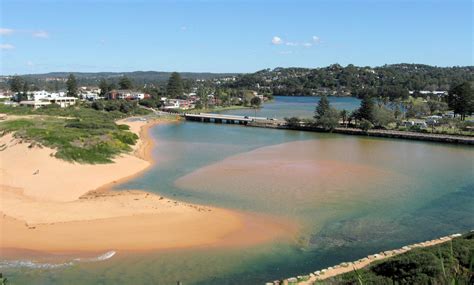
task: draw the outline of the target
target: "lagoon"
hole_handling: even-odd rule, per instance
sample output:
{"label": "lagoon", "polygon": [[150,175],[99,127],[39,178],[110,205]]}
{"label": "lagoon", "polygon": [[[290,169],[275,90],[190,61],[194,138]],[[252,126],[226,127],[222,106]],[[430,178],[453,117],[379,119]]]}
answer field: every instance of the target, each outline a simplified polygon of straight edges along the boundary
{"label": "lagoon", "polygon": [[[313,117],[315,108],[320,98],[319,96],[275,96],[273,100],[269,102],[265,102],[260,109],[255,110],[253,109],[242,109],[230,110],[219,112],[226,114],[249,116],[253,116],[282,119],[286,117],[294,117],[309,118]],[[328,99],[333,107],[339,110],[343,110],[352,111],[358,108],[361,100],[354,97],[343,97],[329,96]]]}
{"label": "lagoon", "polygon": [[[241,126],[182,122],[159,125],[152,129],[152,134],[158,141],[153,153],[158,163],[141,176],[122,185],[118,189],[141,189],[179,200],[263,214],[291,221],[301,229],[290,241],[276,241],[262,245],[240,248],[207,248],[171,250],[136,254],[118,252],[113,258],[99,262],[83,263],[52,269],[9,268],[2,271],[18,284],[62,284],[74,279],[74,284],[176,284],[177,279],[186,284],[262,284],[266,281],[307,273],[331,265],[360,258],[366,255],[457,232],[465,232],[474,228],[472,212],[474,205],[474,151],[472,147],[420,142],[284,130],[249,128]],[[315,102],[295,103],[291,106],[304,105],[311,116]],[[267,105],[281,103],[278,98]],[[290,107],[286,112],[295,114]],[[293,100],[310,100],[297,98]]]}

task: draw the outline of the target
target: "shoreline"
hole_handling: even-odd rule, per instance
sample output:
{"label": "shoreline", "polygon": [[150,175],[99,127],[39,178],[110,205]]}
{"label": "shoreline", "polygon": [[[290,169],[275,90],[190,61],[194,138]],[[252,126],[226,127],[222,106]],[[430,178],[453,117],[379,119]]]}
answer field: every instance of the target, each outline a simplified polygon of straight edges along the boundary
{"label": "shoreline", "polygon": [[316,282],[325,280],[329,278],[364,268],[370,265],[374,262],[384,260],[407,252],[415,248],[424,248],[444,243],[462,235],[460,234],[452,234],[450,235],[427,241],[417,243],[409,245],[396,249],[384,251],[379,253],[370,255],[352,262],[343,262],[337,265],[332,266],[312,272],[307,275],[303,275],[296,277],[292,277],[284,279],[281,281],[277,280],[272,282],[267,282],[266,285],[281,284],[289,284],[310,285]]}
{"label": "shoreline", "polygon": [[[153,147],[157,142],[150,134],[150,129],[160,123],[173,123],[161,120],[143,121],[132,121],[128,118],[116,122],[128,124],[131,132],[138,133],[140,138],[130,154],[123,155],[111,164],[86,166],[61,161],[47,154],[49,149],[28,148],[25,144],[15,142],[4,151],[0,155],[9,157],[26,151],[37,154],[41,163],[50,163],[53,169],[68,167],[66,174],[86,167],[84,176],[98,177],[102,173],[115,172],[119,168],[125,168],[127,176],[117,177],[91,190],[83,189],[70,194],[54,195],[67,188],[73,182],[63,181],[54,186],[61,188],[54,190],[44,187],[37,192],[29,191],[15,185],[0,185],[2,200],[0,207],[0,225],[3,233],[0,242],[0,257],[5,257],[32,251],[48,254],[60,254],[70,252],[95,253],[107,250],[142,251],[209,246],[242,246],[256,244],[282,238],[290,238],[297,229],[292,223],[263,215],[187,203],[170,199],[157,194],[139,190],[128,190],[114,191],[113,187],[141,175],[157,162],[152,155]],[[10,169],[2,164],[2,177],[7,176]],[[40,174],[51,178],[56,176],[42,169]],[[26,163],[31,163],[24,154],[22,159]],[[24,171],[20,166],[18,171]],[[134,169],[130,175],[130,169]]]}
{"label": "shoreline", "polygon": [[339,127],[330,132],[321,128],[313,127],[291,127],[272,121],[270,122],[249,122],[246,126],[250,127],[275,129],[292,130],[310,132],[331,133],[347,135],[352,135],[368,137],[377,137],[393,139],[399,139],[415,141],[420,141],[440,143],[463,145],[474,145],[474,137],[458,135],[454,135],[436,134],[416,132],[407,131],[381,130],[373,129],[366,131],[360,129]]}

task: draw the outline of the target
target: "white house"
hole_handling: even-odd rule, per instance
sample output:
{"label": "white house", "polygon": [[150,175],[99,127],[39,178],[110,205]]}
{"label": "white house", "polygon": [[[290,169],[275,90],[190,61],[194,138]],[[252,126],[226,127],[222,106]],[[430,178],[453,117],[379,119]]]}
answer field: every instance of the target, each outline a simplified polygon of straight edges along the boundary
{"label": "white house", "polygon": [[180,107],[180,100],[176,99],[170,99],[166,101],[164,107],[163,105],[163,109],[167,110],[172,109],[179,109]]}
{"label": "white house", "polygon": [[50,103],[58,104],[61,108],[65,108],[76,104],[77,98],[75,97],[58,97],[56,98],[48,100],[50,101]]}

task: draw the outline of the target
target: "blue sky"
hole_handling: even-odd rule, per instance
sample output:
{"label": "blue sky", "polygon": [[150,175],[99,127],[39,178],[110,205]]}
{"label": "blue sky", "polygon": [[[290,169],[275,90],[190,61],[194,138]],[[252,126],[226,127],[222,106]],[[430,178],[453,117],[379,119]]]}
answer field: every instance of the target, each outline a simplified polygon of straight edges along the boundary
{"label": "blue sky", "polygon": [[1,0],[0,13],[0,74],[41,73],[55,71],[79,71],[83,72],[153,70],[161,71],[226,72],[251,72],[265,68],[298,66],[303,67],[320,67],[335,63],[374,66],[395,63],[419,63],[442,66],[473,65],[473,6],[471,0],[421,1],[360,0],[346,1],[300,1],[296,0],[278,1],[248,0],[244,1],[190,0],[176,1],[48,0]]}

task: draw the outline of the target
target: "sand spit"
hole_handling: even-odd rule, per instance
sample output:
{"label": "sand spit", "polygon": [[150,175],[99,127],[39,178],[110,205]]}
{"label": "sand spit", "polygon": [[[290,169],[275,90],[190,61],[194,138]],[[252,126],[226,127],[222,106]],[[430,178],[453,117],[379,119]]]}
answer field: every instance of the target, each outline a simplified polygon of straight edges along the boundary
{"label": "sand spit", "polygon": [[110,190],[112,186],[138,175],[149,168],[154,162],[150,152],[155,142],[149,135],[149,128],[164,121],[157,120],[127,119],[117,122],[129,125],[131,131],[140,135],[140,139],[132,154],[125,154],[115,159],[113,164],[89,165],[65,162],[54,157],[54,150],[26,142],[22,142],[8,134],[0,138],[0,144],[5,146],[0,153],[0,193],[1,197],[0,210],[0,256],[10,255],[16,251],[33,250],[47,253],[70,252],[98,252],[106,250],[150,250],[202,246],[233,246],[257,243],[287,235],[294,232],[294,228],[272,218],[217,208],[184,203],[150,193],[135,190],[115,192]]}

